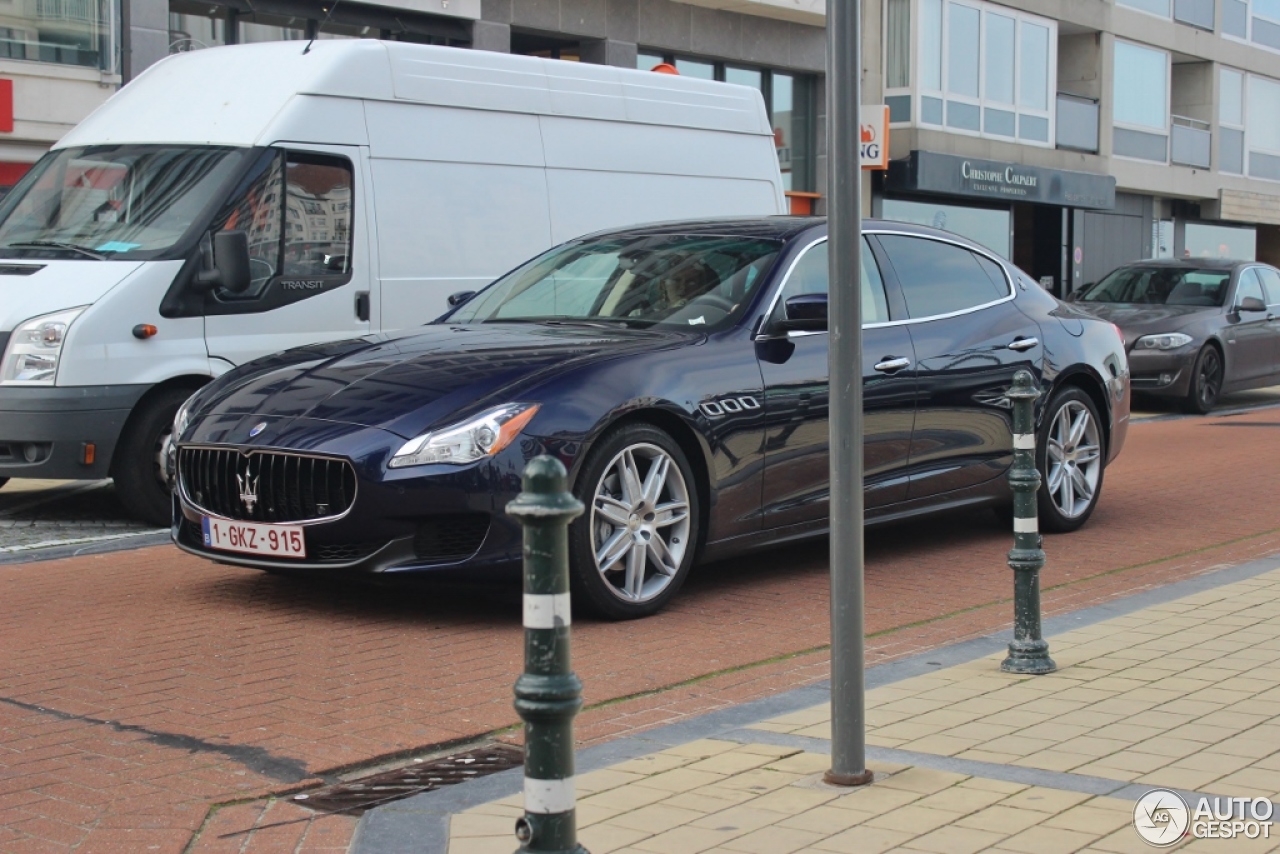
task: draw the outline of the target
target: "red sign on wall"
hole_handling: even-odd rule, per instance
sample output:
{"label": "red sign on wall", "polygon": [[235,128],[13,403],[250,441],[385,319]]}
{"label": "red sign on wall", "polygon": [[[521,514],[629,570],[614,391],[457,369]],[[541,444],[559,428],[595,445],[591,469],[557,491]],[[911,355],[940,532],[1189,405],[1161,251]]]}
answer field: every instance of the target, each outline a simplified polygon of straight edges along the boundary
{"label": "red sign on wall", "polygon": [[11,133],[14,129],[13,79],[0,78],[0,132]]}

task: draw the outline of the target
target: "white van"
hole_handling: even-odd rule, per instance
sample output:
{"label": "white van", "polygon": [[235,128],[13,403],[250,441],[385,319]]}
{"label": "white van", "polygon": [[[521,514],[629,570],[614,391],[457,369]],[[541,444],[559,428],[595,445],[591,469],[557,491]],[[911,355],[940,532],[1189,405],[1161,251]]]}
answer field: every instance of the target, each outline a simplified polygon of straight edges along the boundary
{"label": "white van", "polygon": [[70,132],[0,204],[0,483],[11,477],[67,479],[114,477],[120,497],[136,516],[159,525],[170,517],[159,456],[177,406],[200,385],[248,359],[289,347],[421,324],[444,312],[450,294],[476,290],[526,258],[585,231],[660,219],[783,213],[784,199],[771,129],[760,94],[751,88],[610,67],[404,43],[352,40],[220,47],[171,57],[148,69]]}

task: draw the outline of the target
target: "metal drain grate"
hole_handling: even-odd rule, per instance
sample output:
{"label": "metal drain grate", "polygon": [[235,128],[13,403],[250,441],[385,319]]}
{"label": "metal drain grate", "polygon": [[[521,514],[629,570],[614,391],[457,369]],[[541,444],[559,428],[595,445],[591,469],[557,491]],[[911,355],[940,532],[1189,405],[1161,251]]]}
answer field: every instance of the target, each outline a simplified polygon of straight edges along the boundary
{"label": "metal drain grate", "polygon": [[291,797],[291,801],[317,811],[357,814],[392,801],[521,766],[523,762],[523,752],[519,747],[496,744],[337,784]]}

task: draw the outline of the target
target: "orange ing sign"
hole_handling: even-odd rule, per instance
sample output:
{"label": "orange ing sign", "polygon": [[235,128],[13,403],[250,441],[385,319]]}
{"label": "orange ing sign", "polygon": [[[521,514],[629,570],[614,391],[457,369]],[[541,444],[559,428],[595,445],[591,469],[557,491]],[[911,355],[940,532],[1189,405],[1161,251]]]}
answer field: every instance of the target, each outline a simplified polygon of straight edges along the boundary
{"label": "orange ing sign", "polygon": [[887,170],[889,161],[889,107],[885,105],[862,106],[860,113],[860,161],[862,170]]}

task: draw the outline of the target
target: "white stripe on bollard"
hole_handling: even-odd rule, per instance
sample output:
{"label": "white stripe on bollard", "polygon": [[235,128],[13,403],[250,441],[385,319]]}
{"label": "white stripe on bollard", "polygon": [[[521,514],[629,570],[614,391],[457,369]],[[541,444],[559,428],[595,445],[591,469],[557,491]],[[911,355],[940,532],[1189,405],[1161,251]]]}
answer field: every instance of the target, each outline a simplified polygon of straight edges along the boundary
{"label": "white stripe on bollard", "polygon": [[524,804],[526,812],[546,815],[566,813],[574,809],[576,800],[576,786],[574,777],[561,780],[546,780],[524,777]]}
{"label": "white stripe on bollard", "polygon": [[569,592],[558,594],[524,594],[523,603],[523,625],[530,629],[551,629],[571,625],[571,602]]}
{"label": "white stripe on bollard", "polygon": [[1035,438],[1034,434],[1013,434],[1013,450],[1035,450]]}
{"label": "white stripe on bollard", "polygon": [[1014,517],[1014,533],[1038,533],[1038,521],[1036,517],[1024,518]]}

